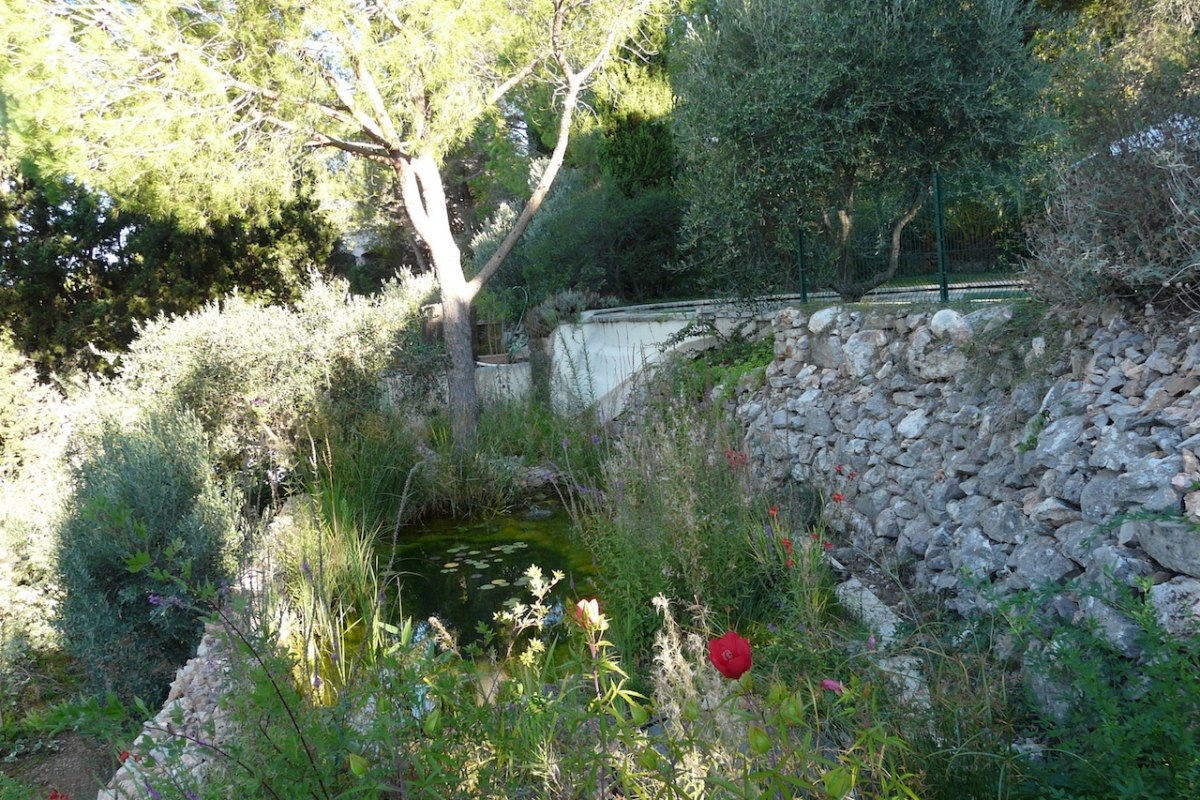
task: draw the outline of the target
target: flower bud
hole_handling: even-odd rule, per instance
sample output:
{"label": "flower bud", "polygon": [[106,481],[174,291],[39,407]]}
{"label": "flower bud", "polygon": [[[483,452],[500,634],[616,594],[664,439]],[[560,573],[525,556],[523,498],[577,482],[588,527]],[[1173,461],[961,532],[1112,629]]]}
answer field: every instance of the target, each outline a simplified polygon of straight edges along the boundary
{"label": "flower bud", "polygon": [[434,737],[440,732],[442,718],[441,713],[439,708],[434,708],[426,717],[423,724],[423,729],[427,736]]}
{"label": "flower bud", "polygon": [[763,754],[770,750],[772,746],[772,742],[770,736],[761,726],[755,725],[750,725],[748,731],[749,742],[752,751],[759,754]]}

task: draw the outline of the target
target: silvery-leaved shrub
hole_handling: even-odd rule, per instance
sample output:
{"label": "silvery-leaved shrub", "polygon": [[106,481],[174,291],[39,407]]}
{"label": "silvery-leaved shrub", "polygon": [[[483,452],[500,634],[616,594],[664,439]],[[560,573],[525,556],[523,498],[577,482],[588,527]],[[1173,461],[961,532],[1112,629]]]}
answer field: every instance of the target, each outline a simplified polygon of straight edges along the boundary
{"label": "silvery-leaved shrub", "polygon": [[332,401],[342,408],[367,408],[378,404],[378,377],[396,365],[409,363],[419,334],[420,306],[431,298],[434,284],[429,276],[400,275],[369,298],[350,293],[344,281],[325,282],[316,276],[294,307],[260,305],[235,295],[186,315],[159,318],[142,325],[110,390],[136,403],[143,397],[165,398],[193,411],[209,438],[214,462],[223,473],[242,470],[267,470],[290,461],[298,429]]}
{"label": "silvery-leaved shrub", "polygon": [[141,409],[103,403],[83,420],[73,443],[74,487],[60,531],[58,559],[65,594],[58,619],[67,648],[82,668],[93,692],[112,691],[126,701],[138,696],[150,703],[159,703],[175,670],[189,659],[203,630],[192,589],[207,586],[218,588],[231,575],[230,545],[235,524],[227,503],[216,490],[207,458],[207,445],[199,421],[190,411],[171,405]]}
{"label": "silvery-leaved shrub", "polygon": [[1040,299],[1068,305],[1098,299],[1139,295],[1156,300],[1180,298],[1194,306],[1200,282],[1200,123],[1194,115],[1176,115],[1110,145],[1108,150],[1096,152],[1064,170],[1044,214],[1029,226],[1031,252],[1026,271],[1031,293]]}

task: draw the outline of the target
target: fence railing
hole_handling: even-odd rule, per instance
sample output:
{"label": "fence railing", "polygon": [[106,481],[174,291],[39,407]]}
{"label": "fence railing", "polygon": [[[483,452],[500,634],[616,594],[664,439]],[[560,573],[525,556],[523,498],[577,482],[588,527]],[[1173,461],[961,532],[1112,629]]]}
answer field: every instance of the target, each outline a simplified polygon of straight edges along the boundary
{"label": "fence railing", "polygon": [[997,299],[1024,293],[1024,285],[1020,278],[1024,239],[1021,231],[1019,198],[952,195],[940,175],[934,175],[922,197],[919,210],[901,229],[898,248],[894,247],[894,232],[905,211],[898,198],[882,196],[857,204],[849,234],[834,214],[811,215],[800,220],[797,227],[797,264],[801,302],[828,296],[854,301],[936,299],[945,302],[954,299]]}

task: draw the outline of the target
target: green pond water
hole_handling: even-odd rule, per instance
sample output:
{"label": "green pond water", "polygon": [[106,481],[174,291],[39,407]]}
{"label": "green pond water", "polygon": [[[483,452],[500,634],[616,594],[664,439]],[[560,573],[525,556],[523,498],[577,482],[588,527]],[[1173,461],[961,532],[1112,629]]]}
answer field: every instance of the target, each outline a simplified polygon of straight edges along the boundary
{"label": "green pond water", "polygon": [[[429,616],[436,616],[458,633],[462,645],[478,640],[476,630],[480,621],[493,627],[494,617],[513,597],[522,602],[531,602],[525,572],[532,564],[540,567],[547,580],[556,569],[566,575],[549,596],[550,622],[556,621],[582,597],[594,597],[596,573],[590,555],[573,540],[569,515],[557,507],[547,513],[500,515],[477,521],[438,518],[400,533],[394,568],[400,577],[400,616],[411,618],[420,635]],[[379,559],[386,564],[390,541]]]}

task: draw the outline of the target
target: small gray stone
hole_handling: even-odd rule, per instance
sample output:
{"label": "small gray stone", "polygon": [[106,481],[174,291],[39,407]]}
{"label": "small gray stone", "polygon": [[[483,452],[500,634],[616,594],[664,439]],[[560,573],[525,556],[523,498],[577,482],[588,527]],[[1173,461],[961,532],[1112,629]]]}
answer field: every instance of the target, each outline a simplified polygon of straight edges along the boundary
{"label": "small gray stone", "polygon": [[1086,423],[1082,416],[1069,416],[1052,422],[1037,434],[1037,445],[1035,450],[1037,462],[1050,468],[1073,468],[1081,459],[1082,449],[1079,443]]}
{"label": "small gray stone", "polygon": [[1043,500],[1035,506],[1030,516],[1033,521],[1046,524],[1052,527],[1056,528],[1068,523],[1082,520],[1082,515],[1080,511],[1061,500],[1051,497]]}
{"label": "small gray stone", "polygon": [[926,413],[923,408],[917,408],[907,414],[903,419],[896,427],[896,432],[901,436],[908,439],[915,439],[921,437],[925,432],[929,425],[929,421]]}
{"label": "small gray stone", "polygon": [[1149,592],[1149,599],[1156,611],[1159,624],[1170,635],[1182,637],[1190,636],[1200,631],[1200,580],[1191,577],[1179,576],[1167,582],[1152,587]]}
{"label": "small gray stone", "polygon": [[1200,530],[1194,525],[1184,522],[1169,520],[1139,520],[1137,537],[1142,549],[1166,569],[1200,579]]}
{"label": "small gray stone", "polygon": [[1121,510],[1122,506],[1117,497],[1120,483],[1119,476],[1111,471],[1100,471],[1084,487],[1081,493],[1080,504],[1082,519],[1087,522],[1097,523],[1106,522]]}
{"label": "small gray stone", "polygon": [[1076,623],[1088,620],[1098,624],[1098,634],[1126,658],[1138,658],[1143,651],[1137,642],[1140,631],[1138,625],[1118,611],[1094,596],[1087,596],[1080,602],[1080,610],[1076,617]]}
{"label": "small gray stone", "polygon": [[1038,588],[1052,582],[1056,582],[1078,568],[1074,563],[1059,552],[1059,544],[1055,538],[1041,536],[1029,538],[1024,544],[1017,547],[1009,558],[1008,563],[1013,569],[1015,574],[1009,579],[1008,584],[1013,588]]}
{"label": "small gray stone", "polygon": [[1028,519],[1015,504],[1007,503],[1002,503],[986,510],[980,516],[979,524],[983,532],[994,541],[1013,544],[1018,544],[1024,541],[1032,527],[1029,523]]}

